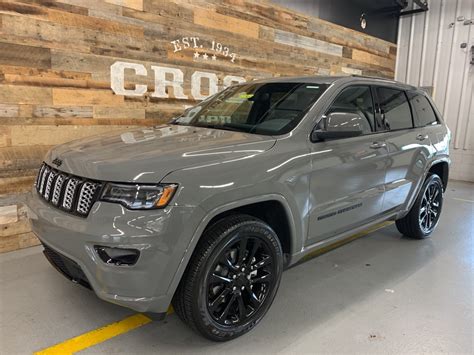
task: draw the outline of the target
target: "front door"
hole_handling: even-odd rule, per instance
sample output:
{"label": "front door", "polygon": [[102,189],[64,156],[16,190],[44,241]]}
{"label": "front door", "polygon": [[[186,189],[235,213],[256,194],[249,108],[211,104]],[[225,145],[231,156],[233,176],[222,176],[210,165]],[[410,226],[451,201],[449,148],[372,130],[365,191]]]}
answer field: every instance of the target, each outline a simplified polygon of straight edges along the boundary
{"label": "front door", "polygon": [[326,116],[336,112],[340,118],[347,114],[348,121],[336,123],[341,127],[357,125],[362,130],[362,134],[356,137],[325,140],[312,143],[312,170],[310,184],[310,219],[307,245],[313,244],[349,229],[377,216],[382,211],[387,153],[386,143],[383,138],[384,133],[377,134],[375,126],[374,104],[369,86],[351,86],[342,90],[328,110]]}

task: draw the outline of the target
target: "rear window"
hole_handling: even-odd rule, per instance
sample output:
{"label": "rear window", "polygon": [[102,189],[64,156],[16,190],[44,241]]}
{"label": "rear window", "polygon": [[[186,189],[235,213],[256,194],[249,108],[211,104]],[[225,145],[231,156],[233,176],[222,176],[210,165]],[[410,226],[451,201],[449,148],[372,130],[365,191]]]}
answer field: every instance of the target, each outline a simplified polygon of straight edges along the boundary
{"label": "rear window", "polygon": [[437,124],[437,119],[433,108],[426,97],[421,94],[413,92],[407,92],[408,97],[414,113],[415,126],[420,127]]}
{"label": "rear window", "polygon": [[410,108],[404,91],[390,88],[378,87],[377,90],[377,94],[382,115],[383,122],[382,123],[385,128],[389,130],[394,130],[412,128],[413,126]]}

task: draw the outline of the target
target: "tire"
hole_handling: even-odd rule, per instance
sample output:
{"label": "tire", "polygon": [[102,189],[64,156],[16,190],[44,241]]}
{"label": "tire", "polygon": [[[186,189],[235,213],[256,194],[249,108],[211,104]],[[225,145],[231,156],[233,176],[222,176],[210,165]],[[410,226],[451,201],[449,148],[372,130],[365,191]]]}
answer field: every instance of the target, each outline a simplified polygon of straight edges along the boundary
{"label": "tire", "polygon": [[441,213],[443,202],[443,183],[439,176],[435,174],[430,174],[426,179],[418,195],[416,200],[408,214],[404,217],[396,221],[396,225],[399,232],[408,237],[418,239],[422,239],[427,238],[431,234],[438,224]]}
{"label": "tire", "polygon": [[227,341],[243,335],[258,324],[271,306],[279,286],[283,265],[283,253],[278,237],[272,229],[263,221],[247,215],[231,215],[220,220],[205,230],[195,250],[173,298],[173,306],[178,316],[193,329],[212,341]]}

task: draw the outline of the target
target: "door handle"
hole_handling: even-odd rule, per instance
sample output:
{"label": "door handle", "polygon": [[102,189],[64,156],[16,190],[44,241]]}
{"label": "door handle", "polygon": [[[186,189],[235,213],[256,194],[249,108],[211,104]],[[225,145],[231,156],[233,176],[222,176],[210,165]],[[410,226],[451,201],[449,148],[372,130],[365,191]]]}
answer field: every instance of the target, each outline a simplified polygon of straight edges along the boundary
{"label": "door handle", "polygon": [[416,136],[416,139],[420,141],[422,141],[428,138],[428,135],[427,135],[420,134]]}
{"label": "door handle", "polygon": [[370,146],[371,149],[378,149],[386,147],[386,143],[384,142],[373,142]]}

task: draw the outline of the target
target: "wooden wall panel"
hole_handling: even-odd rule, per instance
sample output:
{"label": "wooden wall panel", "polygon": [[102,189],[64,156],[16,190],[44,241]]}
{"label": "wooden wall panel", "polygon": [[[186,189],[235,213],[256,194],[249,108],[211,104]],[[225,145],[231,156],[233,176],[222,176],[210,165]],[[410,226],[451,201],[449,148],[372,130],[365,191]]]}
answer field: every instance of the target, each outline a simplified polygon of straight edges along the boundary
{"label": "wooden wall panel", "polygon": [[194,23],[211,29],[216,29],[220,30],[225,28],[227,31],[237,33],[244,36],[253,38],[257,39],[259,36],[259,25],[256,23],[224,15],[219,14],[212,10],[202,9],[196,9],[194,12]]}
{"label": "wooden wall panel", "polygon": [[[55,0],[1,0],[0,5],[0,252],[36,244],[26,221],[25,197],[31,187],[42,158],[52,146],[74,139],[116,129],[153,125],[165,122],[195,102],[197,94],[205,95],[211,91],[208,79],[203,79],[199,88],[191,86],[193,75],[200,72],[217,78],[217,88],[221,89],[226,81],[293,75],[340,75],[357,74],[393,77],[397,49],[395,45],[334,24],[261,1],[253,0]],[[140,96],[122,95],[111,89],[111,66],[117,62],[132,63],[143,67],[146,75],[136,75],[130,70],[125,71],[124,89],[133,90],[136,85],[145,85],[147,91]],[[166,79],[183,88],[181,98],[170,85],[163,91],[168,98],[156,94],[155,66],[182,73],[182,79],[165,74]],[[228,56],[211,48],[213,41],[229,48]],[[184,45],[183,36],[189,44],[192,37],[199,38],[196,47]]]}

